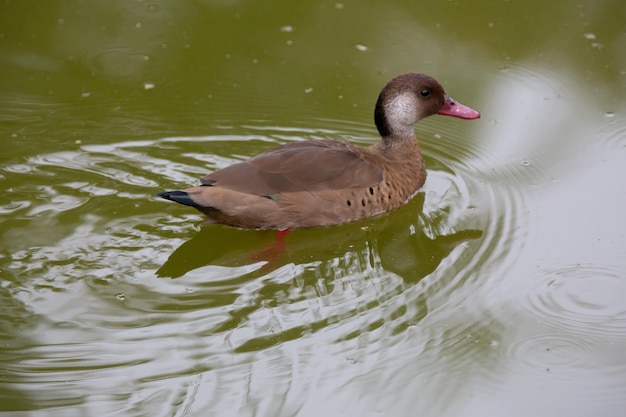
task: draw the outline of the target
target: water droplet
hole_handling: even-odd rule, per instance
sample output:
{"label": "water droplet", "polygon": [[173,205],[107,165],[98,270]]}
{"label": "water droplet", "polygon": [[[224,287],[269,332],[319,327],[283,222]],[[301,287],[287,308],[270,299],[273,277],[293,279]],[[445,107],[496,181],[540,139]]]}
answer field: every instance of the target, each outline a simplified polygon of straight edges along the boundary
{"label": "water droplet", "polygon": [[521,163],[522,166],[527,167],[531,166],[532,164],[532,162],[527,160],[523,160]]}
{"label": "water droplet", "polygon": [[596,39],[596,35],[592,33],[586,33],[585,35],[584,33],[584,37],[587,39],[591,39],[590,40]]}
{"label": "water droplet", "polygon": [[124,293],[119,293],[121,294],[116,294],[115,296],[118,300],[123,301],[125,301],[126,297]]}
{"label": "water droplet", "polygon": [[281,32],[290,33],[294,31],[294,28],[291,26],[284,26],[280,28],[280,30]]}
{"label": "water droplet", "polygon": [[610,118],[611,118],[615,117],[615,113],[610,111],[605,113],[605,117]]}
{"label": "water droplet", "polygon": [[358,45],[355,45],[356,49],[363,52],[368,50],[368,47],[364,45],[360,44],[356,44]]}
{"label": "water droplet", "polygon": [[157,4],[151,3],[146,6],[147,11],[151,12],[155,12],[159,10],[159,6]]}

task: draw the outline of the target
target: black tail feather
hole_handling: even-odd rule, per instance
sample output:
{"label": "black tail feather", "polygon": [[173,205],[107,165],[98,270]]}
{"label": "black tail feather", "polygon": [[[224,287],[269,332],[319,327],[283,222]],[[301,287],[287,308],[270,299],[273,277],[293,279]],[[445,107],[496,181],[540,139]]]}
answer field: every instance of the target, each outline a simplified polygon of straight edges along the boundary
{"label": "black tail feather", "polygon": [[159,197],[179,203],[184,205],[189,206],[196,208],[203,208],[198,204],[192,200],[188,193],[184,191],[164,191],[166,192],[161,192],[156,195]]}

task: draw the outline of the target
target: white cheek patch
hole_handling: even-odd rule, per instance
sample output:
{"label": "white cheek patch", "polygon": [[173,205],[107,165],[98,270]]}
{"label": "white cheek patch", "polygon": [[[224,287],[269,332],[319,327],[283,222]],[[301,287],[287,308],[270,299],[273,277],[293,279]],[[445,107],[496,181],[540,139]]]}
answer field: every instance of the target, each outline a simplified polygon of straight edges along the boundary
{"label": "white cheek patch", "polygon": [[418,110],[415,95],[411,92],[407,92],[398,95],[388,102],[386,109],[387,121],[392,129],[396,128],[400,130],[409,126],[412,127],[417,121],[417,116]]}

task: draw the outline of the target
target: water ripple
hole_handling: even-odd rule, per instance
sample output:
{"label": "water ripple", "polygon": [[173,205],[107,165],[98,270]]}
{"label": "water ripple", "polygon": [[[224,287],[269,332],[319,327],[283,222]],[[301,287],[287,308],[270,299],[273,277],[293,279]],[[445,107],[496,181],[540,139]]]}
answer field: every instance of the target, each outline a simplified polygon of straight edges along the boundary
{"label": "water ripple", "polygon": [[[516,327],[510,329],[505,352],[505,363],[518,374],[535,381],[554,381],[561,385],[571,387],[565,392],[580,392],[581,398],[606,398],[608,406],[623,396],[623,376],[626,371],[626,366],[620,353],[624,348],[624,337],[626,333],[626,283],[623,272],[607,266],[591,264],[582,264],[543,269],[530,278],[532,285],[523,298],[517,300],[519,311],[516,315]],[[553,394],[545,393],[552,400]]]}
{"label": "water ripple", "polygon": [[598,122],[599,127],[595,129],[591,136],[600,138],[604,142],[608,152],[624,151],[626,147],[626,116],[622,113],[616,113],[612,111],[605,113],[604,118],[599,124]]}
{"label": "water ripple", "polygon": [[590,264],[584,264],[544,270],[536,281],[537,285],[529,295],[528,301],[530,310],[541,320],[551,326],[561,329],[565,328],[574,333],[588,336],[618,338],[626,335],[626,299],[626,282],[623,272],[611,269],[610,267]]}
{"label": "water ripple", "polygon": [[[558,369],[556,368],[586,367],[590,362],[594,355],[593,346],[583,340],[578,340],[551,333],[539,334],[520,338],[512,342],[507,348],[507,356],[516,363],[521,364],[532,372],[541,375]],[[567,378],[572,377],[568,373]]]}

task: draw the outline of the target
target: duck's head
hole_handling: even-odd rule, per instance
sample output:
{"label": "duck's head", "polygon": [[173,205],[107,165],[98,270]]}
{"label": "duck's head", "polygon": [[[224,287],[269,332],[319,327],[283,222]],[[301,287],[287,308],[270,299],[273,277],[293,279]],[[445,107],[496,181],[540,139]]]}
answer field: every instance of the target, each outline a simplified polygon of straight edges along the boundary
{"label": "duck's head", "polygon": [[406,73],[393,78],[382,90],[376,103],[375,116],[375,123],[382,137],[410,138],[414,136],[414,125],[420,120],[431,115],[438,114],[451,116],[464,119],[475,119],[480,117],[479,112],[454,101],[445,91],[438,81],[428,75],[420,73]]}

